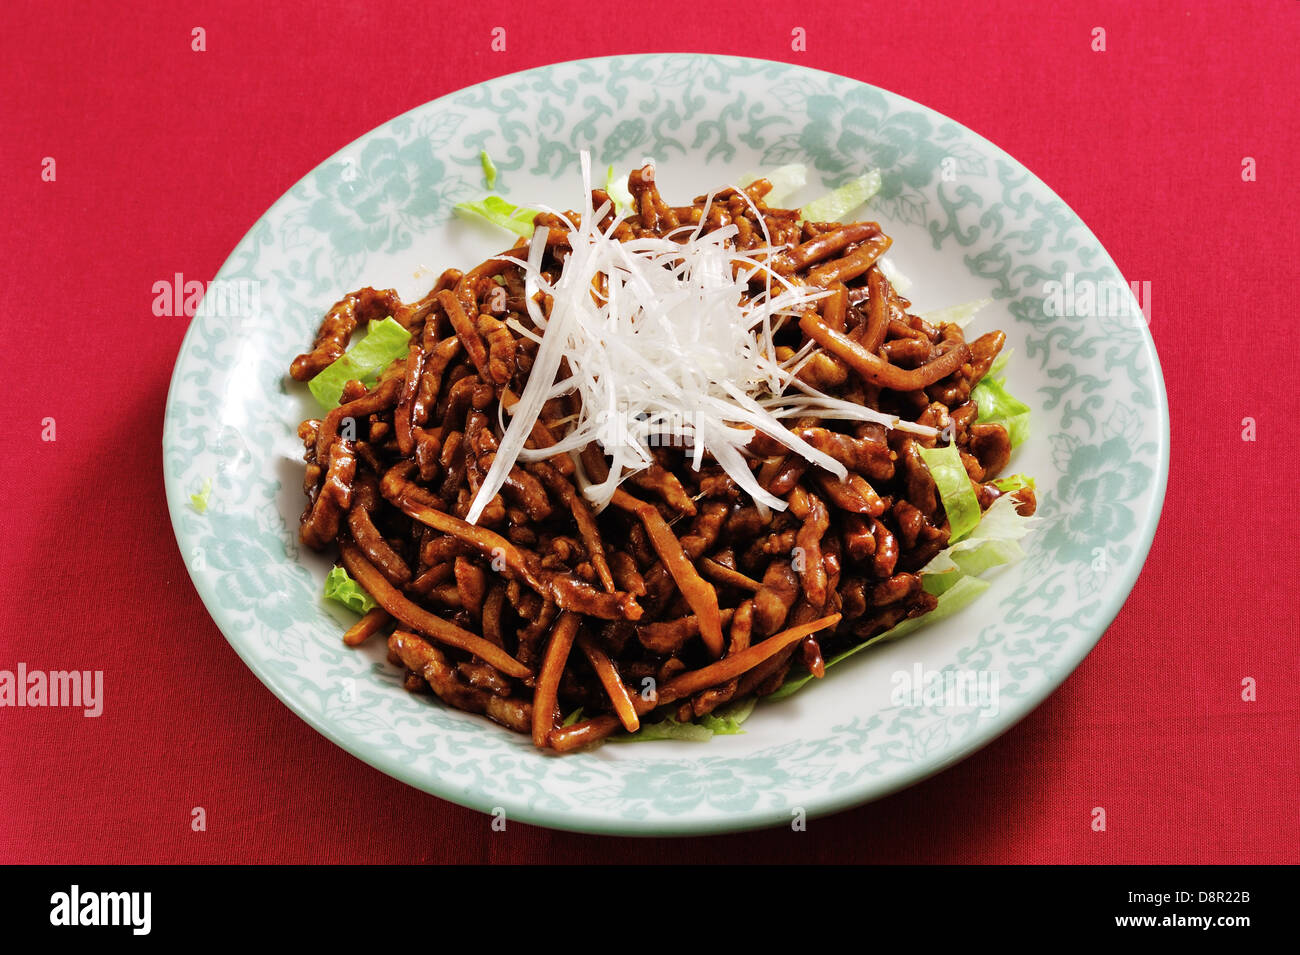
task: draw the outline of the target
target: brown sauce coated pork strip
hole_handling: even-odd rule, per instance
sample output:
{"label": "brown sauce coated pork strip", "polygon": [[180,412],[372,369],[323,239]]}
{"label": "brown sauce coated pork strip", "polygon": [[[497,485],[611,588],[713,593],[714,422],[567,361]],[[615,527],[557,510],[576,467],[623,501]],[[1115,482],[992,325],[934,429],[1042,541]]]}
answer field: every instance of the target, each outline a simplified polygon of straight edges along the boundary
{"label": "brown sauce coated pork strip", "polygon": [[[338,545],[344,567],[380,603],[344,636],[350,645],[390,629],[389,652],[408,671],[408,686],[532,736],[538,746],[566,752],[667,714],[690,720],[734,699],[774,692],[794,666],[821,677],[827,656],[935,606],[916,571],[949,540],[943,505],[919,451],[937,440],[868,424],[809,416],[792,424],[795,434],[846,467],[846,478],[832,476],[761,433],[749,444],[758,481],[789,505],[784,512],[764,513],[709,456],[698,473],[679,449],[657,449],[652,467],[626,475],[611,507],[596,514],[580,480],[604,481],[609,460],[596,444],[581,450],[579,468],[567,453],[517,463],[476,526],[463,520],[497,453],[501,426],[525,386],[538,346],[518,328],[533,329],[521,270],[499,256],[467,272],[447,270],[420,302],[404,305],[392,290],[362,289],[341,299],[324,317],[311,350],[293,360],[291,376],[305,382],[342,355],[359,322],[391,316],[413,333],[408,351],[370,387],[348,381],[339,408],[302,424],[307,499],[299,536],[316,550]],[[877,264],[891,242],[876,223],[801,223],[797,210],[768,208],[766,179],[679,207],[665,202],[649,165],[628,177],[635,208],[613,233],[620,239],[663,235],[684,223],[710,230],[735,225],[737,249],[768,259],[754,281],[777,275],[831,292],[775,333],[778,359],[805,355],[798,377],[818,390],[935,428],[956,441],[983,509],[1003,494],[991,481],[1009,464],[1010,443],[1004,427],[980,422],[970,393],[1004,346],[1005,334],[991,331],[968,343],[957,325],[934,326],[913,315]],[[575,407],[572,395],[553,398],[533,427],[527,447],[545,449],[566,437]],[[545,213],[536,222],[547,230],[543,271],[554,282],[570,250],[562,219]],[[592,196],[606,228],[617,216],[604,191]],[[1031,514],[1037,501],[1017,491],[1017,509]],[[585,717],[567,728],[559,721],[580,705]],[[529,245],[525,238],[505,254],[519,257]],[[553,302],[543,295],[536,304],[548,315]],[[639,691],[646,678],[657,688],[647,697]],[[782,249],[762,252],[768,237]]]}

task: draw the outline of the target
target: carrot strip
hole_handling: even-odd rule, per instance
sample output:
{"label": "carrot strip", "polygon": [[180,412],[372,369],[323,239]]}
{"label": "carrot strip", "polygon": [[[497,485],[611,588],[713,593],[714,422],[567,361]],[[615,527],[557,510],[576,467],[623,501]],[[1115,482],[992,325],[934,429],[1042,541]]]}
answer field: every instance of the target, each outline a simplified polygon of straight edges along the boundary
{"label": "carrot strip", "polygon": [[636,709],[615,665],[609,657],[588,634],[584,633],[578,639],[578,646],[582,650],[609,696],[616,714],[628,733],[636,732],[640,724]]}
{"label": "carrot strip", "polygon": [[658,703],[670,702],[703,689],[723,683],[740,675],[789,646],[798,642],[808,635],[835,626],[842,617],[837,613],[780,632],[746,649],[699,669],[687,672],[665,684],[659,691]]}
{"label": "carrot strip", "polygon": [[520,679],[532,676],[532,672],[521,663],[490,642],[432,614],[408,600],[392,586],[379,570],[370,563],[355,544],[346,541],[339,546],[344,566],[357,582],[391,615],[418,632],[441,642],[470,652],[507,675]]}
{"label": "carrot strip", "polygon": [[558,686],[581,620],[580,615],[566,611],[559,618],[551,634],[534,694],[532,734],[534,744],[539,748],[546,748],[548,736],[555,725],[558,715]]}
{"label": "carrot strip", "polygon": [[346,631],[343,637],[343,642],[349,646],[358,646],[362,644],[392,620],[392,616],[381,607],[375,607],[368,612],[355,624]]}
{"label": "carrot strip", "polygon": [[[778,655],[784,649],[791,648],[810,634],[834,626],[840,619],[840,614],[833,614],[777,634],[757,644],[698,670],[685,673],[661,687],[656,697],[648,701],[639,696],[632,700],[635,710],[641,715],[663,704],[670,703],[703,689],[726,682]],[[550,747],[561,753],[569,752],[613,735],[623,725],[616,716],[603,715],[565,727],[552,729],[547,738]]]}
{"label": "carrot strip", "polygon": [[686,555],[679,540],[657,510],[651,505],[632,496],[621,490],[616,490],[611,501],[614,505],[637,516],[645,527],[652,545],[699,622],[701,638],[715,660],[723,654],[723,639],[716,590],[702,578]]}
{"label": "carrot strip", "polygon": [[488,529],[470,524],[439,509],[434,498],[409,480],[410,464],[402,464],[389,469],[381,480],[381,493],[408,516],[431,528],[456,537],[472,545],[489,557],[501,556],[508,567],[535,591],[545,592],[545,587],[528,568],[523,555],[512,542]]}

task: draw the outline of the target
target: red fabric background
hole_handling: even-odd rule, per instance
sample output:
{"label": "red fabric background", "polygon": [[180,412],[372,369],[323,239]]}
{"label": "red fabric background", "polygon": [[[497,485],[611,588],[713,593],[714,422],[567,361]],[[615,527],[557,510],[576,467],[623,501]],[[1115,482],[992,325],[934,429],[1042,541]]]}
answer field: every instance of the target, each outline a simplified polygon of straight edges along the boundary
{"label": "red fabric background", "polygon": [[[1291,355],[1296,307],[1296,92],[1300,87],[1300,5],[1293,2],[1157,4],[902,3],[825,5],[664,2],[557,15],[546,5],[500,0],[485,17],[448,4],[314,3],[151,4],[139,13],[70,3],[7,3],[0,48],[4,231],[0,241],[0,277],[7,289],[0,567],[0,667],[104,669],[107,704],[99,720],[61,709],[0,709],[0,862],[539,861],[1296,862],[1299,839],[1300,693],[1297,689],[1296,402]],[[166,388],[187,320],[153,316],[151,284],[176,272],[206,281],[261,212],[315,164],[385,119],[472,82],[577,56],[661,50],[745,54],[842,72],[923,102],[990,138],[1039,174],[1095,231],[1129,280],[1148,280],[1172,415],[1173,461],[1162,524],[1139,584],[1105,638],[1064,686],[1019,726],[959,767],[889,799],[788,831],[687,840],[623,841],[550,832],[516,823],[495,834],[484,817],[403,786],[345,754],[292,715],[244,667],[210,620],[188,579],[170,529],[162,492],[160,438]],[[508,28],[508,53],[489,51],[490,27]],[[206,807],[208,831],[191,832],[190,807]],[[191,27],[207,29],[207,53],[190,51]],[[792,27],[808,29],[807,53],[791,52]],[[42,157],[57,158],[57,182],[40,181]],[[1093,806],[1107,808],[1107,832],[1089,829]],[[1241,181],[1242,157],[1258,160],[1258,182]],[[1089,50],[1094,26],[1107,29],[1107,52]],[[1258,680],[1257,702],[1239,699],[1244,676]],[[57,441],[39,440],[44,417],[57,419]],[[1241,440],[1243,417],[1256,419],[1257,441]]]}

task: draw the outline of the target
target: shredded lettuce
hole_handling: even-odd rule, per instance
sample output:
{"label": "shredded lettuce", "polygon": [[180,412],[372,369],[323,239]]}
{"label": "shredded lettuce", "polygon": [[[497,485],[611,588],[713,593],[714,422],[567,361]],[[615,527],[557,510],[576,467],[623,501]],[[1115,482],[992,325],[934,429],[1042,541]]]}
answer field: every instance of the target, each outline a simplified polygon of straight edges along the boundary
{"label": "shredded lettuce", "polygon": [[1033,526],[1034,518],[1021,516],[1017,510],[1018,503],[1009,493],[995,501],[984,514],[979,524],[967,538],[951,545],[938,554],[919,571],[926,590],[933,594],[942,594],[965,576],[978,576],[993,567],[1016,562],[1025,555],[1020,542]]}
{"label": "shredded lettuce", "polygon": [[615,174],[615,167],[611,164],[608,168],[605,190],[614,204],[616,214],[623,214],[633,210],[633,198],[627,187],[627,176],[619,177]]}
{"label": "shredded lettuce", "polygon": [[932,325],[954,324],[964,328],[980,310],[993,302],[992,298],[984,298],[940,309],[925,313],[921,317]]}
{"label": "shredded lettuce", "polygon": [[692,722],[680,722],[670,717],[656,723],[643,723],[636,734],[623,733],[610,738],[614,742],[636,742],[668,739],[693,742],[705,742],[717,735],[733,735],[742,733],[741,724],[752,714],[756,701],[753,696],[743,700],[730,703]]}
{"label": "shredded lettuce", "polygon": [[987,373],[987,377],[998,377],[1002,376],[1005,368],[1014,349],[1002,349],[994,360]]}
{"label": "shredded lettuce", "polygon": [[1015,563],[1023,557],[1024,553],[1019,543],[1013,541],[991,540],[982,543],[978,549],[954,553],[949,557],[953,570],[941,573],[923,571],[922,582],[926,592],[936,595],[942,595],[962,580],[977,577],[992,567]]}
{"label": "shredded lettuce", "polygon": [[[911,633],[920,628],[948,617],[963,609],[988,589],[989,583],[976,577],[963,577],[938,597],[937,606],[928,613],[906,619],[893,628],[858,645],[833,656],[824,663],[827,670],[840,662],[869,647],[881,642],[894,640]],[[810,672],[788,678],[778,690],[763,699],[778,700],[790,696],[814,678]]]}
{"label": "shredded lettuce", "polygon": [[481,200],[461,202],[454,206],[453,210],[458,216],[470,220],[485,221],[524,237],[531,237],[535,231],[533,220],[540,210],[517,206],[498,196],[490,195]]}
{"label": "shredded lettuce", "polygon": [[743,700],[729,704],[699,718],[698,722],[712,731],[713,735],[734,735],[744,733],[740,726],[752,713],[757,699],[751,696]]}
{"label": "shredded lettuce", "polygon": [[1021,474],[1016,474],[1003,478],[996,479],[993,483],[1000,491],[1011,493],[1026,487],[1035,488],[1035,480],[1031,477]]}
{"label": "shredded lettuce", "polygon": [[204,480],[198,493],[190,496],[191,507],[200,514],[204,514],[208,508],[209,500],[212,489],[213,483],[211,478],[207,476]]}
{"label": "shredded lettuce", "polygon": [[913,285],[912,280],[901,271],[894,263],[891,257],[883,254],[876,263],[895,291],[900,294],[905,294]]}
{"label": "shredded lettuce", "polygon": [[377,602],[341,567],[335,565],[326,577],[323,596],[341,603],[359,614],[363,614],[377,606]]}
{"label": "shredded lettuce", "polygon": [[803,218],[808,221],[819,222],[841,221],[847,214],[864,204],[878,192],[882,183],[880,170],[872,170],[864,175],[803,206],[801,212]]}
{"label": "shredded lettuce", "polygon": [[957,542],[970,533],[980,523],[981,513],[979,503],[955,443],[941,447],[919,449],[935,483],[949,521],[951,535],[949,540]]}
{"label": "shredded lettuce", "polygon": [[345,384],[351,380],[358,380],[369,386],[376,382],[378,374],[395,360],[406,354],[410,333],[390,316],[380,321],[370,321],[364,338],[310,381],[308,387],[324,409],[332,409],[338,406]]}
{"label": "shredded lettuce", "polygon": [[493,189],[497,180],[498,174],[497,168],[485,148],[481,152],[480,157],[486,183],[489,189]]}
{"label": "shredded lettuce", "polygon": [[801,163],[794,163],[777,167],[769,171],[749,173],[741,177],[738,183],[742,188],[761,178],[765,178],[773,185],[763,201],[770,207],[779,207],[789,198],[805,186],[807,182],[807,166]]}
{"label": "shredded lettuce", "polygon": [[990,373],[980,380],[972,391],[971,396],[978,408],[978,421],[985,423],[1001,423],[1007,430],[1013,450],[1029,436],[1030,407],[1006,391],[1004,377],[993,377],[991,368]]}
{"label": "shredded lettuce", "polygon": [[643,723],[636,734],[622,733],[609,738],[611,742],[640,742],[666,739],[693,742],[706,742],[714,736],[713,731],[707,727],[693,722],[680,723],[671,717],[669,717],[660,722],[654,723]]}

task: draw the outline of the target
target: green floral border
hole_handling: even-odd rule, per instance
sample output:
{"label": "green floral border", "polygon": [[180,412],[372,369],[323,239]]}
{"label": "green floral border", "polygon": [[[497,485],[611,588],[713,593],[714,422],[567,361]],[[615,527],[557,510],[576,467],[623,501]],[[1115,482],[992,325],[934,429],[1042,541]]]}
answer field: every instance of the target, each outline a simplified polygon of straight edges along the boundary
{"label": "green floral border", "polygon": [[[502,77],[419,107],[350,144],[295,185],[242,240],[216,278],[258,281],[262,298],[256,314],[232,317],[199,311],[182,345],[169,395],[163,436],[165,481],[176,535],[198,591],[232,646],[274,693],[326,736],[389,774],[455,802],[558,828],[631,833],[710,832],[788,822],[792,806],[825,813],[895,790],[947,767],[1005,730],[1057,687],[1099,638],[1135,582],[1159,517],[1168,465],[1168,415],[1154,346],[1143,324],[1127,319],[1048,318],[1042,284],[1070,272],[1087,281],[1124,283],[1111,260],[1077,216],[1039,180],[992,144],[925,107],[847,78],[781,63],[692,54],[656,54],[563,63]],[[400,692],[392,669],[340,646],[338,621],[320,604],[318,584],[300,561],[291,523],[300,473],[293,468],[298,399],[287,390],[283,371],[338,293],[363,283],[368,260],[402,251],[449,219],[453,203],[481,192],[480,149],[493,155],[505,190],[515,172],[558,179],[572,173],[584,148],[602,165],[652,155],[663,164],[688,155],[724,162],[755,155],[766,165],[804,160],[828,187],[873,166],[884,170],[884,186],[872,209],[887,225],[924,229],[935,248],[961,261],[1009,309],[1038,380],[1034,442],[1048,442],[1054,473],[1040,474],[1042,524],[1006,592],[949,666],[999,670],[1004,714],[997,722],[937,707],[897,707],[827,727],[824,733],[733,758],[702,751],[694,758],[581,754],[558,760],[534,753],[525,740]],[[214,474],[214,507],[201,516],[187,506],[189,494]]]}

